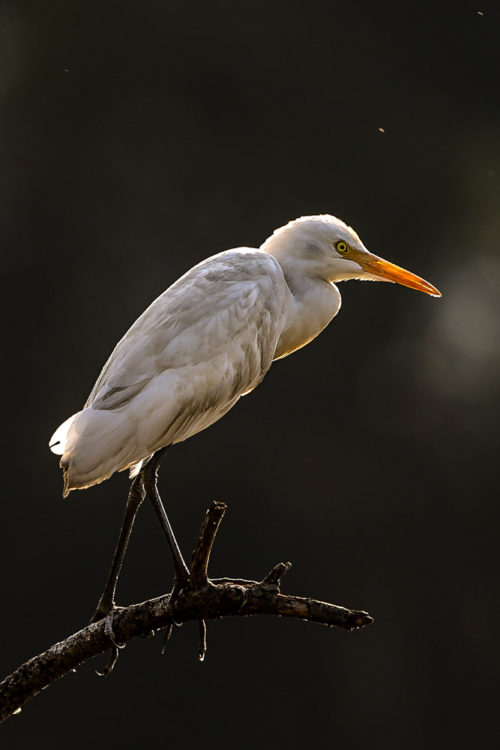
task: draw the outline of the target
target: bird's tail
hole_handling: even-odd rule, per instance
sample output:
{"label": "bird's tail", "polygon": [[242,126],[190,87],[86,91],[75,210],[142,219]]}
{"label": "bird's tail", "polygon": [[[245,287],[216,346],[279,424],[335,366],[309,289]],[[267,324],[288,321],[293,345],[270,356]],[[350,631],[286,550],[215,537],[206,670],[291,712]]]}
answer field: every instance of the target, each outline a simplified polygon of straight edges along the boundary
{"label": "bird's tail", "polygon": [[63,472],[64,482],[63,497],[67,496],[71,490],[85,488],[103,481],[108,478],[116,471],[125,469],[138,461],[138,449],[135,439],[133,424],[122,414],[88,407],[68,418],[55,432],[49,443],[50,449],[56,454],[61,455],[60,466]]}
{"label": "bird's tail", "polygon": [[73,422],[80,412],[78,412],[70,417],[58,427],[52,436],[49,442],[49,447],[52,452],[57,455],[61,455],[65,454],[68,433]]}

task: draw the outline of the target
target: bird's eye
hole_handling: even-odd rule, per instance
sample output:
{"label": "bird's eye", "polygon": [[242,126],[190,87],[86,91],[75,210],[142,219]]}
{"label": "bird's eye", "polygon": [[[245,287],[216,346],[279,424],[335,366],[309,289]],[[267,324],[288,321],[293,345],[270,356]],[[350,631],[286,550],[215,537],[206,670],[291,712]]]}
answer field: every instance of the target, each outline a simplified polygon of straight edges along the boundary
{"label": "bird's eye", "polygon": [[336,242],[335,247],[338,252],[342,254],[347,252],[348,249],[348,245],[343,241],[340,241]]}

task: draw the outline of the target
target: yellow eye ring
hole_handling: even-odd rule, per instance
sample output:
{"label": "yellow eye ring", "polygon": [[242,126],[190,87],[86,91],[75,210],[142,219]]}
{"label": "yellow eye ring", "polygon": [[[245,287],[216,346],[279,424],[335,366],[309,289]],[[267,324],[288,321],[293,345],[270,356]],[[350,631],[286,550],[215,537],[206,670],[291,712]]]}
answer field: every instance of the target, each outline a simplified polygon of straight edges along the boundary
{"label": "yellow eye ring", "polygon": [[338,252],[342,254],[347,252],[348,248],[348,246],[346,242],[342,241],[338,241],[337,243],[336,241],[335,247],[337,251]]}

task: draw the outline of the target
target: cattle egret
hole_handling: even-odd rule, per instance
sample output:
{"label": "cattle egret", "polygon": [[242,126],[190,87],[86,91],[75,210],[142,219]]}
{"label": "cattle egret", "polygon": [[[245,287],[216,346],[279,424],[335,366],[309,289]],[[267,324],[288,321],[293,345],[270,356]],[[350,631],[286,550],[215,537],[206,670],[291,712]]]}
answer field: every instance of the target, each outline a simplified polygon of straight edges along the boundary
{"label": "cattle egret", "polygon": [[73,489],[83,489],[107,479],[115,472],[128,469],[134,479],[110,576],[94,619],[112,611],[117,579],[137,509],[146,495],[152,500],[173,551],[177,581],[187,580],[188,570],[177,546],[157,490],[156,479],[159,460],[166,447],[185,440],[219,420],[244,395],[248,394],[260,383],[274,360],[281,359],[312,341],[338,313],[342,299],[335,282],[353,279],[394,282],[439,297],[439,291],[425,280],[369,252],[353,229],[331,215],[301,217],[276,230],[259,249],[237,248],[216,254],[191,268],[148,307],[118,343],[99,376],[82,410],[67,419],[55,432],[50,442],[51,451],[62,456],[60,462],[64,477],[64,497]]}

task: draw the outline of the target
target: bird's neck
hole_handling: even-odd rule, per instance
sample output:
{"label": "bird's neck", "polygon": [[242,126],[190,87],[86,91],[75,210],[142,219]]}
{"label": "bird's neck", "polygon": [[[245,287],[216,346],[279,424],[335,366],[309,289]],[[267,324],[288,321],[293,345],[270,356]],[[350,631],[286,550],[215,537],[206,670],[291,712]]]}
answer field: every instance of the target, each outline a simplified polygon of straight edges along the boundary
{"label": "bird's neck", "polygon": [[339,311],[341,304],[341,297],[337,287],[333,284],[320,278],[306,276],[298,270],[287,268],[286,264],[280,263],[290,292],[287,304],[286,322],[278,343],[274,359],[282,358],[304,346],[316,337],[328,324]]}

